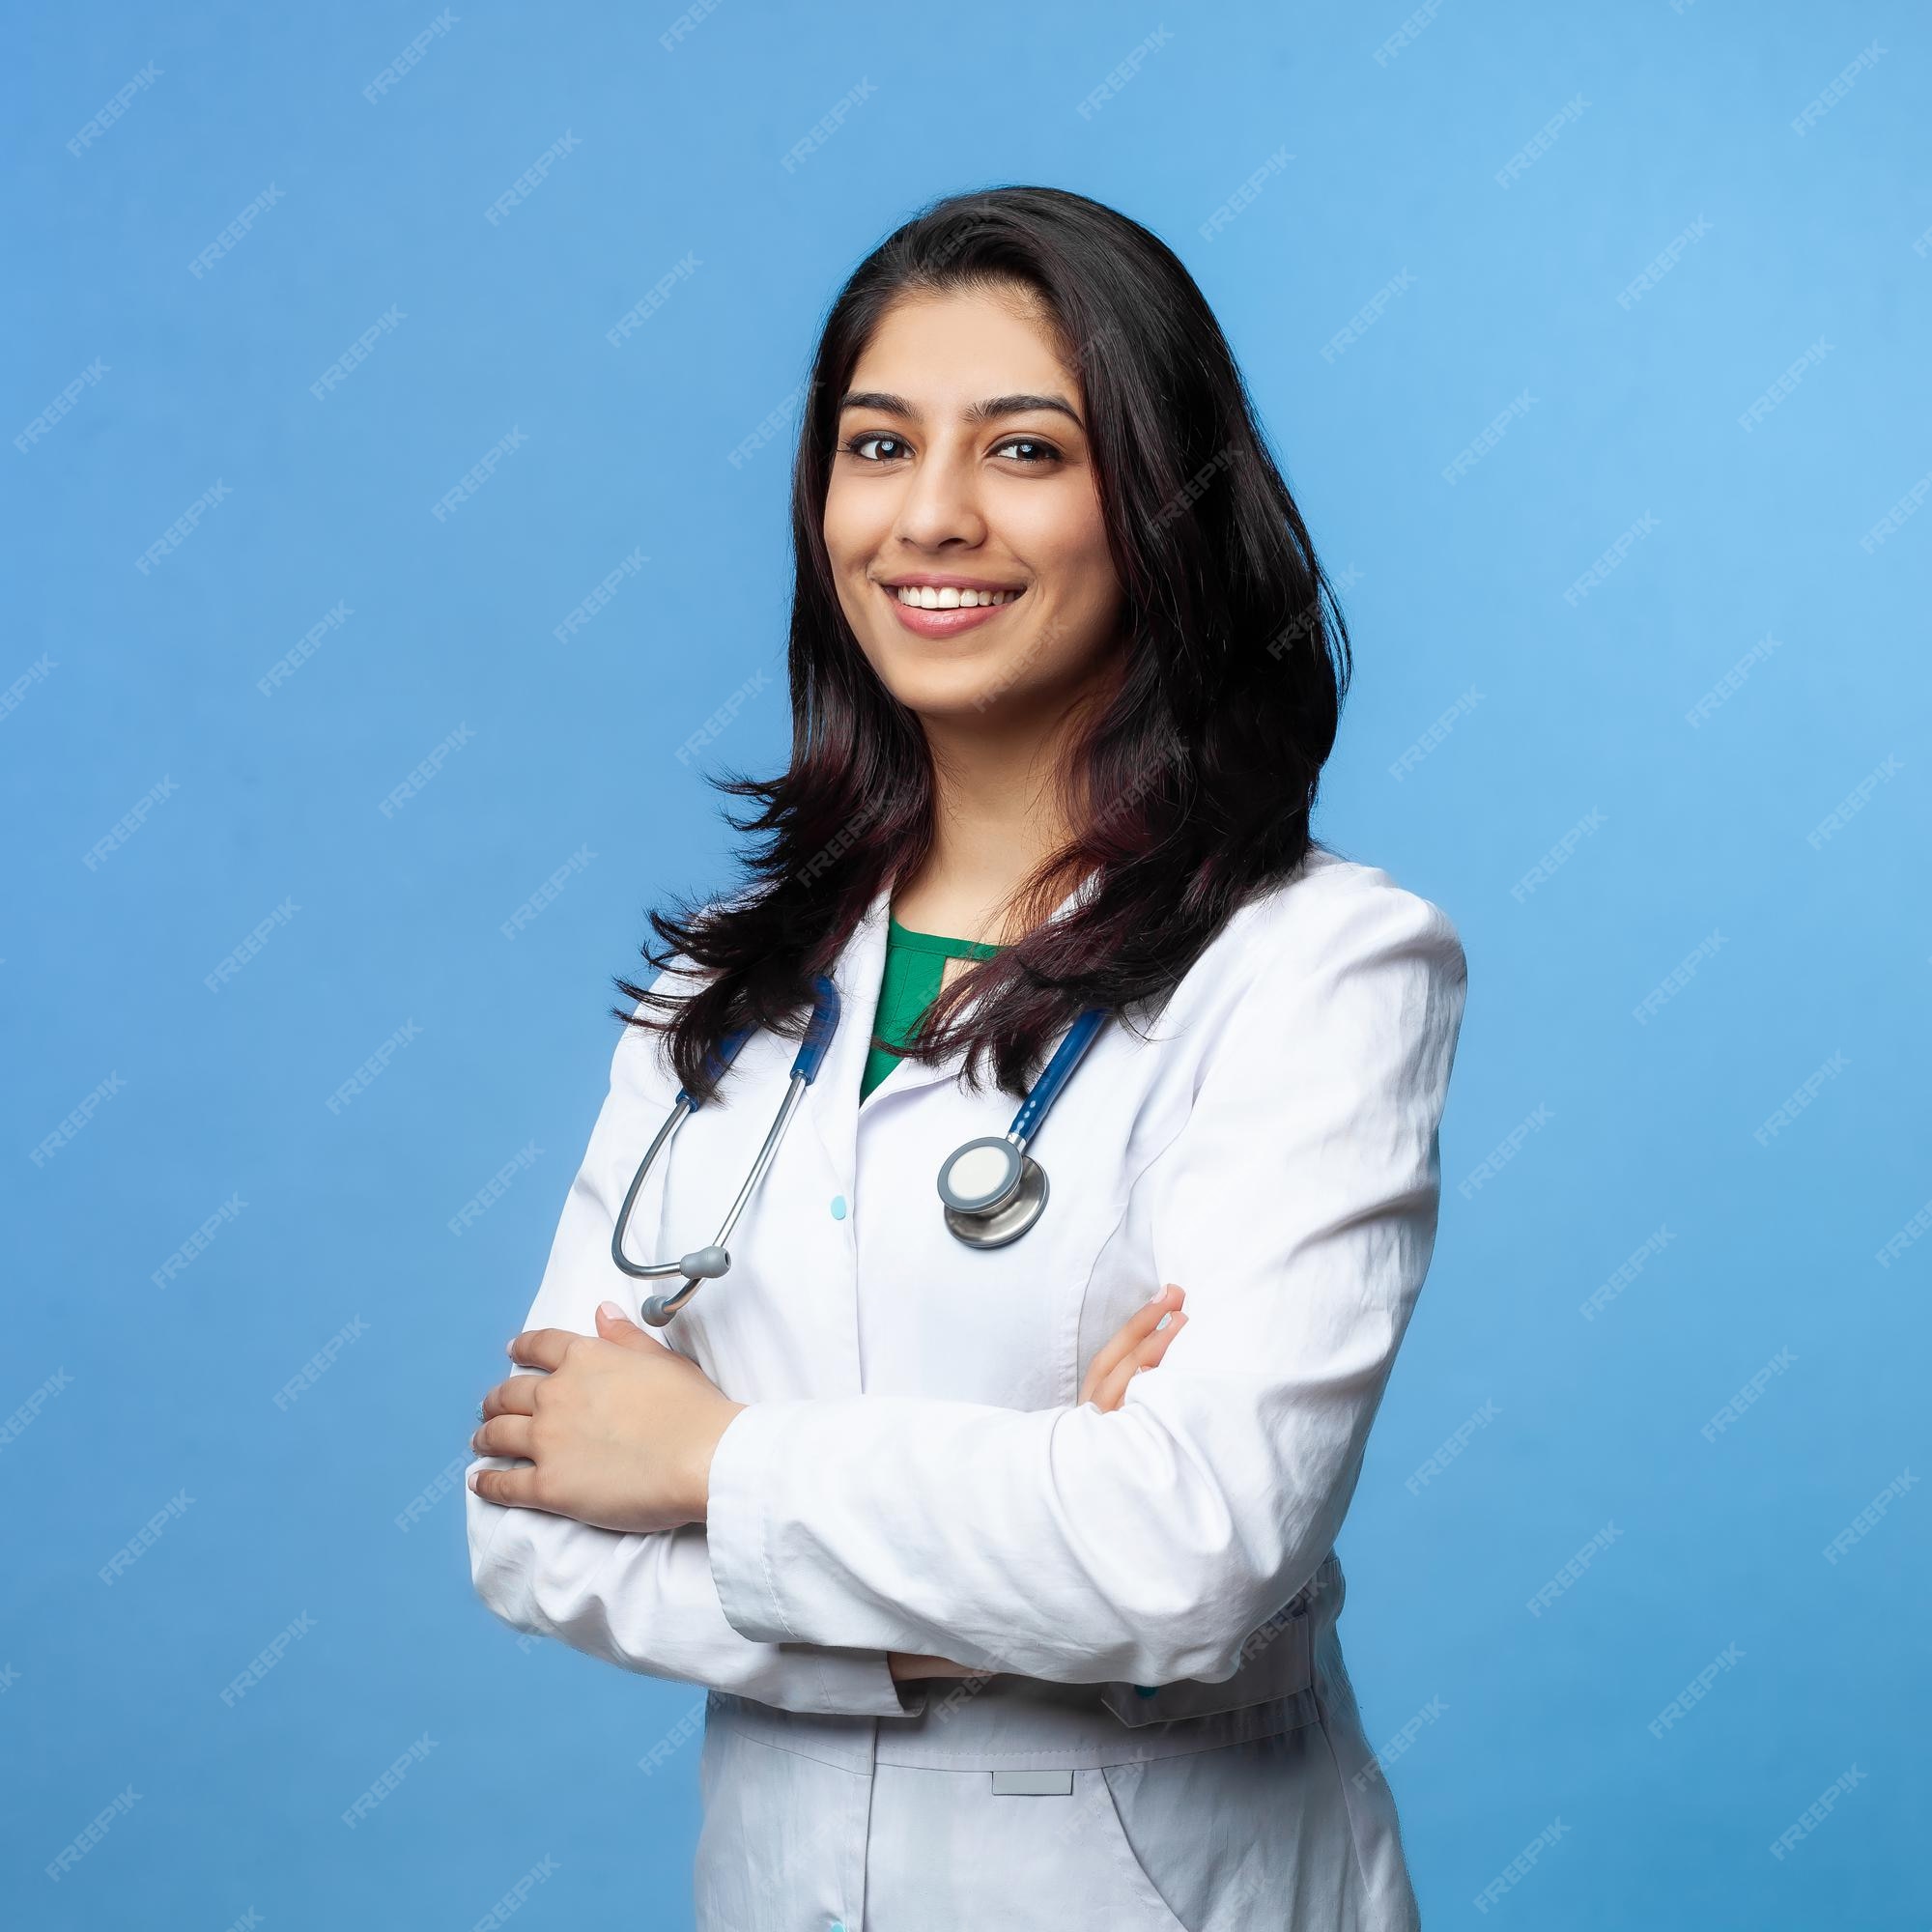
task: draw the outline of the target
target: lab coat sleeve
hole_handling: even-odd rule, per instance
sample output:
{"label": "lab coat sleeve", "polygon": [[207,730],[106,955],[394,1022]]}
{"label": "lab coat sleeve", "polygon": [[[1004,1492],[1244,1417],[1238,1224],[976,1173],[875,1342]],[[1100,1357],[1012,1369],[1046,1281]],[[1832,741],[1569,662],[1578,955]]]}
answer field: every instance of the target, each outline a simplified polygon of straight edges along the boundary
{"label": "lab coat sleeve", "polygon": [[[637,1673],[707,1686],[791,1711],[860,1716],[902,1716],[923,1706],[923,1691],[901,1698],[882,1649],[826,1647],[799,1640],[749,1638],[728,1625],[718,1602],[702,1523],[656,1534],[622,1534],[549,1513],[490,1503],[469,1490],[465,1478],[471,1582],[488,1608],[515,1629],[551,1638]],[[618,1116],[633,1122],[638,1109],[619,1105],[622,1083],[639,1079],[634,1056],[655,1052],[655,1037],[627,1031],[613,1057],[611,1082],[582,1165],[570,1188],[537,1295],[523,1325],[595,1335],[594,1308],[623,1284],[609,1256],[615,1212],[643,1147],[616,1149]],[[478,1457],[469,1470],[520,1466],[510,1458]],[[622,1171],[614,1200],[609,1176]]]}
{"label": "lab coat sleeve", "polygon": [[1258,936],[1259,965],[1204,1062],[1186,1123],[1137,1178],[1151,1233],[1155,1277],[1186,1288],[1189,1321],[1155,1371],[1130,1379],[1122,1406],[1105,1414],[1091,1403],[1028,1413],[952,1400],[866,1396],[756,1404],[732,1418],[710,1470],[709,1554],[724,1616],[744,1636],[885,1647],[943,1655],[962,1663],[1065,1683],[1226,1681],[1240,1667],[1243,1641],[1309,1581],[1333,1543],[1353,1492],[1368,1434],[1433,1250],[1440,1187],[1437,1135],[1467,985],[1464,953],[1442,911],[1385,877],[1336,891],[1324,879]]}

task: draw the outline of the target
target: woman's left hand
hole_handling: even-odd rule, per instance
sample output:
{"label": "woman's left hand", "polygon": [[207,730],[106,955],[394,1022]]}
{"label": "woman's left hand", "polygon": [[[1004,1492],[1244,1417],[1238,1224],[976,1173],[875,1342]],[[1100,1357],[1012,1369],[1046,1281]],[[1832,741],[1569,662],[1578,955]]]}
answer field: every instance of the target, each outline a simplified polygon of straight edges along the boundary
{"label": "woman's left hand", "polygon": [[605,1304],[598,1312],[596,1337],[552,1328],[524,1331],[508,1345],[512,1360],[549,1373],[512,1376],[489,1391],[470,1445],[478,1454],[526,1459],[526,1467],[477,1471],[469,1487],[493,1503],[542,1510],[619,1532],[656,1532],[706,1519],[710,1463],[718,1440],[744,1405],[732,1402],[693,1363]]}

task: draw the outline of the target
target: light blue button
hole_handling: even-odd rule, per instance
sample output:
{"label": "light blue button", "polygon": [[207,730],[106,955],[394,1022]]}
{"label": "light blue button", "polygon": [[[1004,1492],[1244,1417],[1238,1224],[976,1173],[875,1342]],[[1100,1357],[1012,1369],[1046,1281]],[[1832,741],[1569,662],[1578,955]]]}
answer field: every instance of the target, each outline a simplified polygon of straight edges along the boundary
{"label": "light blue button", "polygon": [[[844,1196],[840,1194],[834,1197],[830,1204],[830,1210],[834,1219],[843,1221],[847,1215],[847,1204]],[[840,1932],[840,1928],[834,1927],[832,1932]]]}

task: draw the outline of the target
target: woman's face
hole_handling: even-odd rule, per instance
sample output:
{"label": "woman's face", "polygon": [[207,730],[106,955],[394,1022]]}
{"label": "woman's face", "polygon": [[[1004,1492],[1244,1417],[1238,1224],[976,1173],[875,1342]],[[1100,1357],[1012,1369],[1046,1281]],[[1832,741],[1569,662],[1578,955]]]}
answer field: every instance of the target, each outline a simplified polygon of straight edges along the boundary
{"label": "woman's face", "polygon": [[[1085,425],[1085,394],[1023,290],[904,298],[888,312],[857,363],[839,412],[823,530],[842,610],[861,648],[889,692],[924,720],[993,726],[1058,712],[1106,676],[1118,659],[1122,595],[1108,548]],[[991,609],[955,595],[960,587],[1019,594]],[[907,609],[899,585],[932,587],[919,602],[958,608]]]}

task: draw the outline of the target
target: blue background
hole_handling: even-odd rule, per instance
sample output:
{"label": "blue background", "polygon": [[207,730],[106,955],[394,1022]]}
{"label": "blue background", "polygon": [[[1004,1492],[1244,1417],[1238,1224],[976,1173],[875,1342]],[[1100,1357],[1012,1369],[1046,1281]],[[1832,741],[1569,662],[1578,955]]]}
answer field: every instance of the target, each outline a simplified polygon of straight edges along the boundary
{"label": "blue background", "polygon": [[[696,1737],[649,1778],[638,1764],[702,1698],[510,1634],[470,1598],[453,1463],[528,1301],[599,1101],[647,902],[728,883],[730,843],[702,770],[774,767],[788,742],[779,676],[697,756],[679,749],[783,647],[788,437],[728,460],[801,383],[823,309],[860,257],[929,195],[1005,181],[1070,186],[1123,208],[1176,246],[1224,323],[1351,620],[1359,669],[1316,829],[1451,912],[1472,984],[1444,1136],[1441,1240],[1345,1536],[1350,1663],[1378,1745],[1432,1710],[1389,1770],[1430,1925],[1915,1927],[1925,1924],[1927,1499],[1912,1487],[1833,1564],[1824,1548],[1925,1454],[1928,1241],[1874,1259],[1927,1203],[1927,514],[1861,542],[1931,468],[1932,185],[1922,165],[1928,31],[1908,6],[1445,4],[1391,53],[1406,8],[1311,7],[795,10],[726,0],[668,51],[678,10],[472,1],[373,102],[362,91],[437,14],[416,7],[64,9],[14,23],[7,195],[9,440],[97,359],[107,367],[44,435],[0,451],[11,563],[2,689],[29,679],[1,730],[9,1296],[0,1417],[57,1386],[6,1441],[0,1918],[19,1926],[469,1926],[547,1857],[526,1926],[687,1923]],[[43,1870],[127,1786],[141,1798],[56,1886]],[[435,1747],[357,1830],[340,1816],[420,1736]],[[1578,1307],[1662,1226],[1671,1240],[1593,1321]],[[430,506],[513,431],[525,441],[445,522]],[[1473,1899],[1556,1819],[1564,1834],[1486,1916]],[[351,613],[269,697],[256,682],[338,603]],[[635,549],[649,560],[566,642],[554,630]],[[461,1238],[447,1223],[528,1144],[542,1151]],[[308,1632],[233,1709],[221,1690],[301,1616]],[[687,254],[697,263],[620,348],[605,332]],[[1770,1845],[1852,1767],[1862,1778],[1782,1861]],[[180,1492],[193,1500],[110,1586],[98,1572]],[[1647,1727],[1729,1645],[1740,1660],[1661,1738]],[[404,316],[321,401],[309,385],[390,308]],[[1607,1524],[1616,1538],[1539,1617],[1527,1601]],[[78,156],[67,141],[149,62],[159,71]],[[468,731],[437,778],[387,817],[379,805],[440,743]],[[144,575],[134,561],[217,482],[226,497]],[[352,1106],[327,1097],[412,1022],[420,1031]],[[286,901],[297,908],[217,993],[205,976]],[[280,197],[198,278],[188,263],[271,186]],[[1646,515],[1655,526],[1587,597],[1564,592]],[[246,1203],[163,1288],[153,1275],[234,1196]],[[493,225],[485,208],[570,135],[546,182]],[[867,81],[843,128],[790,171],[780,157]],[[1453,485],[1441,471],[1524,391],[1506,435]],[[146,824],[91,869],[82,855],[165,780]],[[1576,97],[1585,103],[1506,188],[1495,174]],[[1821,340],[1801,384],[1748,432],[1738,417]],[[116,1075],[91,1124],[36,1165],[31,1151]],[[1709,225],[1640,301],[1617,295],[1699,221]],[[1703,1426],[1774,1359],[1761,1400],[1713,1441]],[[502,923],[583,850],[562,892],[512,940]],[[1581,821],[1597,825],[1534,893],[1512,888]],[[356,1321],[332,1367],[286,1407],[274,1395]],[[1853,86],[1801,135],[1792,122],[1875,43]],[[1699,972],[1643,1024],[1633,1010],[1702,946]],[[1814,1102],[1766,1144],[1757,1130],[1825,1065]],[[1753,652],[1749,677],[1695,727],[1685,714]],[[1395,281],[1380,320],[1325,358],[1337,329]],[[1202,228],[1281,149],[1257,196],[1209,237]],[[1090,115],[1079,104],[1142,45],[1140,71]],[[1463,1454],[1426,1484],[1410,1477],[1475,1415]],[[1873,774],[1867,805],[1827,840],[1809,836]],[[1478,1187],[1475,1171],[1532,1118],[1514,1158]]]}

